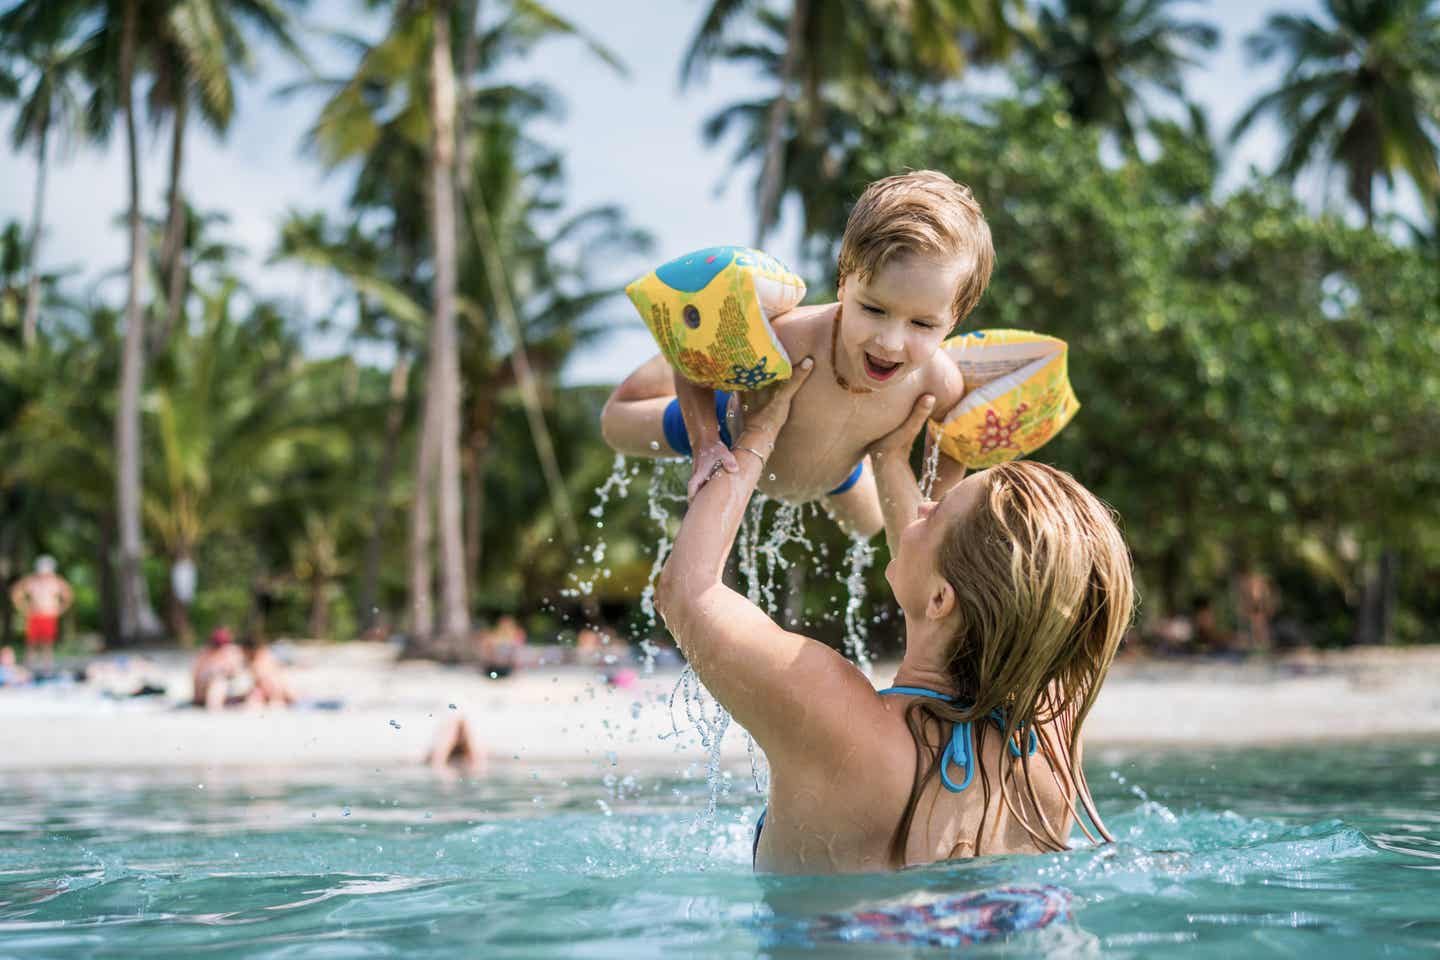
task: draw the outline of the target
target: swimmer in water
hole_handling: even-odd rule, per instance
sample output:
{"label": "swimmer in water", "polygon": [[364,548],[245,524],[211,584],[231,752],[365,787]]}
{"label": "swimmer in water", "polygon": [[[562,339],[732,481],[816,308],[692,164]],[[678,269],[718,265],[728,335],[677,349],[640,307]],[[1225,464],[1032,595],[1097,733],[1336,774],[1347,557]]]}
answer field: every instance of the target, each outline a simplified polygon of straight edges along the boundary
{"label": "swimmer in water", "polygon": [[[934,396],[934,417],[939,420],[961,401],[966,387],[958,366],[939,346],[974,309],[990,280],[994,255],[989,228],[971,191],[940,172],[920,171],[879,180],[867,188],[849,217],[838,257],[838,303],[797,307],[774,320],[774,331],[790,356],[811,356],[815,365],[759,480],[760,491],[789,502],[822,501],[846,530],[867,538],[882,529],[883,521],[867,447],[903,423],[921,394]],[[601,428],[606,441],[618,454],[647,457],[694,455],[690,499],[719,470],[735,473],[740,449],[731,445],[771,391],[734,397],[689,382],[675,374],[662,354],[648,360],[617,387],[603,410]],[[938,496],[963,477],[966,468],[943,456],[935,492]]]}

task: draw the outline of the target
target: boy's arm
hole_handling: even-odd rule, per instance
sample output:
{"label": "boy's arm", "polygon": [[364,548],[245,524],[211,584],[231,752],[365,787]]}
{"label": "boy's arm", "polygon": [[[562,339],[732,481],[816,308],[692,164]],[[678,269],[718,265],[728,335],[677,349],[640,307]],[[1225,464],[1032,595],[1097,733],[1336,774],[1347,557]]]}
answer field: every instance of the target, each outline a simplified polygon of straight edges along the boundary
{"label": "boy's arm", "polygon": [[[936,400],[934,420],[941,424],[964,399],[965,389],[964,377],[956,364],[942,350],[939,355],[942,359],[935,389]],[[966,474],[968,468],[943,453],[938,457],[938,471],[930,493],[930,499],[938,501],[946,492],[961,481]],[[925,454],[931,454],[929,444],[937,442],[927,429]]]}
{"label": "boy's arm", "polygon": [[878,496],[884,520],[886,541],[892,557],[897,553],[901,531],[916,518],[922,499],[909,459],[915,436],[934,406],[935,397],[924,393],[916,402],[909,417],[903,424],[868,448],[874,470]]}
{"label": "boy's arm", "polygon": [[675,391],[691,444],[693,461],[692,474],[687,489],[688,498],[692,501],[718,466],[731,474],[740,469],[734,456],[721,440],[719,426],[715,414],[715,390],[691,382],[675,371],[674,376]]}

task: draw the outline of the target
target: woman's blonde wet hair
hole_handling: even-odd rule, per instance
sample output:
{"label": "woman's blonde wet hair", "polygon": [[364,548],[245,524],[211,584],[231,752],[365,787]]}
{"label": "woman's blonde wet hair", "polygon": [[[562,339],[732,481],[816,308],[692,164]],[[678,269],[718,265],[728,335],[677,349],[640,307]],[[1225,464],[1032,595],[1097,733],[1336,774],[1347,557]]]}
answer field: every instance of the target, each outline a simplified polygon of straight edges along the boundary
{"label": "woman's blonde wet hair", "polygon": [[901,253],[920,254],[944,259],[963,258],[970,265],[958,285],[952,307],[956,324],[964,320],[978,303],[990,280],[994,263],[994,251],[989,226],[970,188],[937,171],[924,170],[884,178],[868,185],[849,215],[837,261],[837,278],[842,280],[853,274],[866,282],[893,257]]}
{"label": "woman's blonde wet hair", "polygon": [[[959,694],[957,705],[919,698],[907,707],[906,720],[916,744],[917,766],[911,795],[890,850],[893,861],[903,867],[909,833],[923,788],[939,774],[941,751],[954,722],[971,721],[985,810],[973,841],[961,839],[951,856],[966,846],[980,854],[987,833],[1007,811],[1041,850],[1066,850],[1069,812],[1058,823],[1047,819],[1031,778],[1031,758],[1022,748],[1019,759],[1003,748],[999,789],[1002,800],[991,823],[992,784],[984,761],[986,736],[996,731],[988,718],[996,709],[1004,719],[1003,739],[1023,748],[1032,730],[1061,795],[1076,798],[1096,832],[1074,817],[1090,840],[1114,840],[1100,819],[1080,765],[1080,732],[1132,617],[1134,602],[1131,558],[1112,511],[1067,473],[1036,462],[1013,460],[984,472],[987,489],[975,507],[952,523],[938,548],[937,569],[954,591],[958,626],[947,670]],[[1014,773],[1023,773],[1023,795]]]}

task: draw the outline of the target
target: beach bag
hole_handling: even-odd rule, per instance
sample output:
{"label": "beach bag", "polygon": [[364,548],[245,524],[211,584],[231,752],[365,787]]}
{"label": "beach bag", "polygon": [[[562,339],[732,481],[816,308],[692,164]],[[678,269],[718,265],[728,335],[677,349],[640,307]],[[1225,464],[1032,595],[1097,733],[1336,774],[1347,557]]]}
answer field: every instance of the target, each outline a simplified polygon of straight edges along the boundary
{"label": "beach bag", "polygon": [[761,251],[742,246],[718,246],[698,250],[668,262],[628,285],[626,291],[673,369],[693,383],[719,390],[754,390],[788,378],[792,372],[790,358],[771,326],[771,319],[799,305],[807,290],[802,279],[773,257]]}

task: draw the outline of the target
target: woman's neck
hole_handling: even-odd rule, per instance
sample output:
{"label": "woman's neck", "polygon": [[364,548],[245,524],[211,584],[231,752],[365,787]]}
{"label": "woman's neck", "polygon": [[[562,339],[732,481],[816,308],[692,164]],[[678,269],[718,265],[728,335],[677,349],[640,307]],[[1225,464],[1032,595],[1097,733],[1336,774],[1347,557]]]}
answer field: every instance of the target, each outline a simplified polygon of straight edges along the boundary
{"label": "woman's neck", "polygon": [[893,681],[893,686],[909,686],[922,688],[953,696],[958,693],[954,680],[947,671],[947,658],[942,653],[953,640],[952,634],[947,631],[948,624],[923,624],[917,627],[907,620],[905,655]]}

